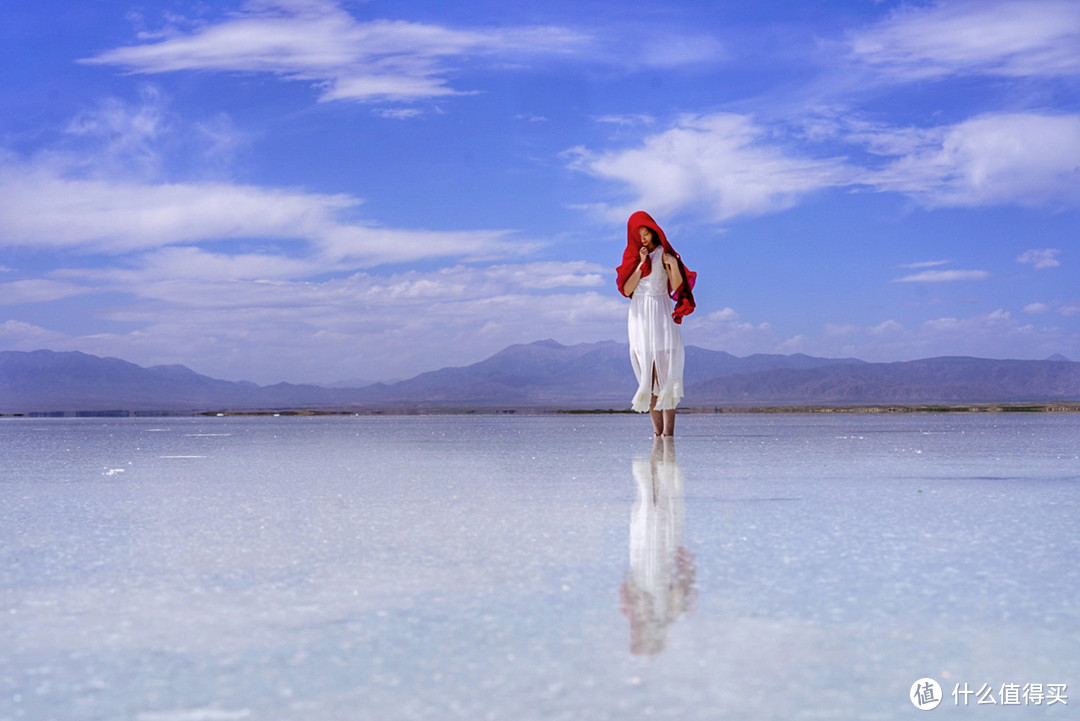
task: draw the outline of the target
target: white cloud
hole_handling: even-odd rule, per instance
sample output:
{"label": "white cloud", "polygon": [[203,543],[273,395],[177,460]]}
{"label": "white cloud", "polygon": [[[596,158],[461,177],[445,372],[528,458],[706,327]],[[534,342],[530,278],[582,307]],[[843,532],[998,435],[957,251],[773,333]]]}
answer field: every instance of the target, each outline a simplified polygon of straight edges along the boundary
{"label": "white cloud", "polygon": [[322,0],[264,0],[249,3],[243,11],[231,14],[219,23],[205,25],[187,33],[175,30],[153,37],[157,41],[110,50],[81,62],[119,66],[141,74],[196,70],[277,74],[286,79],[308,81],[322,89],[322,100],[412,100],[462,94],[448,84],[448,61],[464,62],[476,57],[521,58],[569,53],[589,43],[588,36],[562,27],[516,27],[475,30],[458,30],[420,23],[388,20],[358,21],[336,3]]}
{"label": "white cloud", "polygon": [[331,196],[218,183],[168,183],[148,184],[130,181],[69,178],[49,167],[35,167],[23,164],[0,164],[0,242],[7,246],[60,247],[82,248],[98,252],[124,252],[178,243],[245,237],[292,239],[308,238],[333,223],[334,216],[359,204],[358,200],[343,195]]}
{"label": "white cloud", "polygon": [[742,215],[756,215],[789,208],[809,193],[848,182],[851,174],[841,160],[804,158],[789,153],[770,140],[768,132],[746,115],[717,114],[706,116],[685,116],[671,129],[646,137],[639,147],[596,154],[581,147],[568,151],[572,166],[589,174],[627,186],[634,196],[633,200],[617,207],[602,206],[610,217],[621,217],[640,207],[648,207],[652,213],[669,214],[701,206],[711,219],[719,221]]}
{"label": "white cloud", "polygon": [[[1002,204],[1073,206],[1080,202],[1080,115],[1044,115],[1029,113],[1004,113],[984,115],[954,125],[923,131],[921,144],[916,147],[905,140],[906,153],[879,170],[868,170],[860,178],[860,182],[877,191],[903,193],[930,207],[967,207]],[[883,143],[882,137],[894,133],[909,135],[908,130],[886,130],[877,132],[878,142]]]}
{"label": "white cloud", "polygon": [[989,272],[981,270],[929,270],[895,279],[894,282],[918,282],[931,283],[984,280],[989,277]]}
{"label": "white cloud", "polygon": [[391,229],[351,219],[361,200],[345,194],[332,195],[220,182],[148,183],[127,180],[70,178],[61,169],[45,163],[4,162],[0,157],[0,245],[45,248],[65,248],[85,252],[119,254],[181,244],[193,244],[256,238],[266,241],[299,242],[308,248],[306,255],[325,264],[328,271],[344,263],[353,268],[438,257],[473,259],[512,255],[530,248],[508,242],[508,232],[493,230],[443,231]]}
{"label": "white cloud", "polygon": [[1034,314],[1042,314],[1050,311],[1051,310],[1050,306],[1044,303],[1037,302],[1026,305],[1023,309],[1023,313]]}
{"label": "white cloud", "polygon": [[1057,249],[1032,249],[1022,254],[1017,258],[1017,262],[1023,264],[1030,264],[1036,269],[1045,269],[1060,266],[1060,261],[1056,260],[1061,251]]}
{"label": "white cloud", "polygon": [[878,336],[887,336],[903,331],[903,325],[895,320],[890,319],[868,329],[871,335]]}
{"label": "white cloud", "polygon": [[978,74],[1016,77],[1027,76],[1064,76],[1080,74],[1080,5],[1073,0],[969,0],[936,4],[928,7],[905,6],[884,22],[850,36],[850,47],[853,57],[889,77],[906,81],[957,74]]}

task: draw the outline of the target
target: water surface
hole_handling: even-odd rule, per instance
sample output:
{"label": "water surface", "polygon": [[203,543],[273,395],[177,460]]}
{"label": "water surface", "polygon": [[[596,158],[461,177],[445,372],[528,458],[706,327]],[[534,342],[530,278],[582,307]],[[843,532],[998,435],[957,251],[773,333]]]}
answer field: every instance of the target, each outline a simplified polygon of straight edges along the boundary
{"label": "water surface", "polygon": [[0,719],[120,719],[180,721],[227,719],[893,719],[920,713],[907,698],[916,679],[934,677],[946,696],[934,717],[1069,718],[1080,701],[990,709],[954,702],[954,689],[1039,684],[1080,684],[1079,414],[918,415],[682,415],[674,443],[653,443],[647,419],[635,416],[494,416],[87,419],[6,419],[0,427]]}

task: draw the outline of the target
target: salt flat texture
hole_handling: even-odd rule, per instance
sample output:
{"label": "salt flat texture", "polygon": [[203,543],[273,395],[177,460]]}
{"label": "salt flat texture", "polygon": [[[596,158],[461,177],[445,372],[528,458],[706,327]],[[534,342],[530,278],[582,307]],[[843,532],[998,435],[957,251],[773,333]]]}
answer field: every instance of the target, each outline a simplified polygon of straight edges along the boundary
{"label": "salt flat texture", "polygon": [[[0,427],[0,719],[133,719],[139,721],[210,721],[234,719],[891,719],[920,715],[907,696],[917,678],[938,680],[945,698],[931,718],[1073,718],[1080,703],[1080,513],[1080,416],[1073,414],[681,416],[675,442],[654,444],[646,418],[626,416],[491,416],[282,418],[6,419]],[[1067,684],[1068,702],[1008,709],[954,701],[954,689],[992,687],[996,701],[1013,686]]]}

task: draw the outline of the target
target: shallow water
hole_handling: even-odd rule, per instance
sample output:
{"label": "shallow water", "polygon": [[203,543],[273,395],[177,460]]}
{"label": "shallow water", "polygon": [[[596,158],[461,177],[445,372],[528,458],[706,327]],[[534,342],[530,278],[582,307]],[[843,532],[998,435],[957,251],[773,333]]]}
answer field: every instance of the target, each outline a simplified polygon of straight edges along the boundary
{"label": "shallow water", "polygon": [[[934,677],[944,696],[934,718],[966,718],[1007,713],[1013,718],[1071,718],[1080,698],[1066,698],[1080,680],[1080,507],[1080,414],[944,415],[682,415],[674,443],[653,443],[646,418],[634,416],[495,416],[88,419],[6,419],[0,426],[0,719],[132,719],[140,721],[247,719],[893,719],[919,714],[908,695],[916,679]],[[1035,704],[1034,684],[1055,685],[1065,702]],[[994,711],[959,693],[985,687],[997,703]],[[1029,692],[1015,709],[1003,709],[1013,683]]]}

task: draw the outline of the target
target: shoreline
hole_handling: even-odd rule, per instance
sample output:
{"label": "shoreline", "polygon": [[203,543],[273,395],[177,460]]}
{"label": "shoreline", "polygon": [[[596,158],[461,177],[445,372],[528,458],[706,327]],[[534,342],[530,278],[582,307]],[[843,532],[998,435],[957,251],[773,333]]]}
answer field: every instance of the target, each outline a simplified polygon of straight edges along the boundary
{"label": "shoreline", "polygon": [[[0,413],[0,419],[15,418],[120,418],[143,417],[224,417],[247,416],[257,417],[372,416],[469,415],[637,415],[629,409],[537,407],[509,407],[417,406],[404,407],[256,409],[181,410],[121,410],[53,411]],[[923,404],[789,405],[688,407],[677,410],[680,415],[756,414],[900,414],[919,413],[934,414],[949,413],[1080,413],[1080,402],[1047,402],[1019,403],[927,403]]]}

